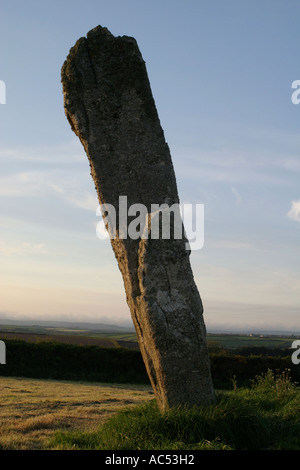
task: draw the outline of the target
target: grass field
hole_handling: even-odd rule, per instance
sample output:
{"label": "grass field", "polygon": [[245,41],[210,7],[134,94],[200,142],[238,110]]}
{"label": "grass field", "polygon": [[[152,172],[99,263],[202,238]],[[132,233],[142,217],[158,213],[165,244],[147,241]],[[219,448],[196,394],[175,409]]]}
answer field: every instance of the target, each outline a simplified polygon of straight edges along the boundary
{"label": "grass field", "polygon": [[[73,450],[95,449],[112,450],[202,450],[253,449],[300,450],[300,389],[285,375],[274,377],[269,374],[263,378],[258,378],[256,384],[249,388],[241,388],[241,377],[237,376],[224,391],[217,391],[218,402],[207,409],[196,409],[192,410],[176,409],[162,416],[157,408],[151,386],[121,383],[119,374],[116,383],[83,382],[79,380],[91,380],[85,376],[77,378],[76,382],[64,380],[26,378],[26,372],[23,378],[13,376],[20,374],[13,372],[11,377],[0,377],[0,450],[54,450],[58,449]],[[109,344],[108,353],[110,358],[117,356],[117,362],[110,370],[115,370],[123,358],[128,367],[128,357],[138,352],[120,349],[121,341],[134,343],[135,336],[109,332],[87,334],[84,329],[76,334],[62,329],[58,332],[38,333],[25,328],[22,332],[5,331],[0,334],[7,342],[7,353],[12,354],[8,340],[13,335],[17,338],[36,343],[47,340],[49,348],[41,347],[46,343],[36,344],[36,349],[20,347],[22,354],[9,357],[19,365],[19,356],[23,361],[26,350],[31,369],[45,363],[47,367],[62,368],[62,362],[67,365],[68,374],[73,361],[77,370],[86,353],[85,347],[92,344],[100,346],[99,352],[106,350],[100,348]],[[220,335],[208,335],[208,343],[230,349],[247,347],[288,348],[293,340],[287,337],[266,337],[224,334]],[[242,366],[237,375],[255,363],[246,357],[235,365]],[[83,348],[78,358],[72,348],[80,344]],[[101,354],[99,368],[104,370],[105,356]],[[88,363],[83,362],[81,366],[85,372],[92,359],[88,355]],[[221,354],[222,371],[231,357],[225,360]],[[70,344],[64,349],[62,344],[53,346],[52,341]],[[110,381],[105,375],[94,379]],[[121,375],[127,368],[121,364]],[[73,380],[73,376],[63,375],[56,378],[68,377]],[[29,353],[35,354],[35,363]],[[92,353],[97,356],[98,348]],[[231,364],[230,377],[233,373]]]}
{"label": "grass field", "polygon": [[[11,325],[0,325],[0,339],[20,339],[31,342],[52,341],[74,344],[87,345],[98,345],[102,347],[137,347],[137,338],[136,334],[133,330],[123,331],[111,328],[93,329],[74,327],[55,327],[36,325],[21,326]],[[207,333],[208,344],[214,346],[217,344],[226,349],[249,347],[289,348],[294,338],[284,335],[269,335],[231,334],[225,333],[221,334]]]}
{"label": "grass field", "polygon": [[92,432],[116,412],[125,407],[131,407],[148,401],[154,397],[150,387],[115,385],[58,381],[17,378],[6,378],[0,377],[0,450],[29,450],[47,449],[51,440],[58,431],[77,430],[84,432]]}
{"label": "grass field", "polygon": [[300,450],[300,390],[290,380],[287,372],[276,377],[271,372],[256,379],[250,388],[238,388],[233,385],[233,391],[217,392],[217,403],[209,407],[189,409],[178,408],[162,415],[157,408],[151,388],[146,386],[131,386],[44,380],[12,378],[1,378],[0,399],[0,450],[186,450]]}
{"label": "grass field", "polygon": [[279,348],[288,348],[292,346],[293,339],[283,336],[264,336],[256,335],[252,336],[246,335],[222,334],[218,335],[212,334],[207,335],[208,344],[213,343],[219,343],[219,345],[227,349],[239,348],[248,347],[256,347]]}
{"label": "grass field", "polygon": [[154,400],[144,402],[143,404],[121,410],[92,432],[73,431],[61,433],[56,433],[53,443],[63,449],[69,449],[72,445],[74,449],[117,450],[270,450],[300,450],[300,391],[295,383],[291,381],[288,370],[278,374],[270,371],[256,377],[249,388],[239,388],[235,386],[232,391],[217,392],[217,401],[210,406],[189,408],[176,407],[163,414],[159,411]]}
{"label": "grass field", "polygon": [[[42,342],[57,342],[66,344],[89,345],[95,345],[101,347],[124,347],[138,349],[137,338],[135,333],[124,333],[102,332],[95,333],[84,330],[72,330],[49,328],[45,328],[43,333],[32,331],[32,328],[22,328],[23,331],[13,331],[13,328],[4,328],[0,326],[0,339],[4,340],[9,339],[17,339],[33,343]],[[217,345],[219,348],[232,349],[248,347],[260,347],[286,349],[290,348],[293,340],[292,338],[281,336],[274,336],[266,337],[244,335],[222,334],[217,335],[208,333],[207,338],[209,348],[215,348]]]}

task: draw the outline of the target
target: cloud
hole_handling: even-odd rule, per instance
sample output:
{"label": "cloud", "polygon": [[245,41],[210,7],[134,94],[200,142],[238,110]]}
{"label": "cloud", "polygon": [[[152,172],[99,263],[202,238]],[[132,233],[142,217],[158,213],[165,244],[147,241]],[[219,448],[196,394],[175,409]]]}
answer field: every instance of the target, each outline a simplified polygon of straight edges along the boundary
{"label": "cloud", "polygon": [[90,174],[90,170],[88,162],[81,145],[76,139],[64,144],[49,146],[14,147],[10,148],[0,147],[0,162],[2,171],[0,177],[0,197],[7,198],[28,198],[32,199],[29,203],[32,207],[34,199],[52,200],[57,197],[65,203],[83,210],[95,212],[98,204],[97,198]]}
{"label": "cloud", "polygon": [[23,172],[17,173],[1,177],[0,180],[0,196],[25,197],[31,197],[33,196],[40,197],[42,192],[45,187],[45,182],[46,178],[44,173],[39,171],[25,171]]}
{"label": "cloud", "polygon": [[66,170],[47,170],[33,170],[14,173],[0,177],[0,196],[5,197],[16,197],[23,198],[27,197],[34,198],[51,198],[54,196],[58,197],[71,205],[84,210],[95,212],[98,204],[96,192],[91,189],[92,184],[88,174],[81,175],[75,172],[71,177]]}
{"label": "cloud", "polygon": [[[219,151],[211,150],[206,151],[197,149],[181,148],[177,148],[173,153],[174,165],[180,179],[189,179],[189,183],[195,180],[200,181],[222,183],[229,183],[233,188],[236,183],[257,184],[262,184],[286,186],[290,184],[289,175],[294,173],[296,167],[298,172],[297,162],[292,156],[284,166],[284,159],[279,156],[274,164],[274,158],[264,150],[258,151],[231,149],[227,150],[221,149]],[[281,172],[283,168],[287,172]]]}
{"label": "cloud", "polygon": [[207,299],[205,303],[205,322],[209,333],[215,331],[241,332],[245,331],[273,333],[277,331],[296,334],[300,332],[299,321],[299,308],[292,306],[288,306],[284,304],[258,304],[250,302],[216,301],[212,299]]}
{"label": "cloud", "polygon": [[46,246],[44,243],[35,243],[24,242],[17,244],[8,243],[3,241],[0,241],[0,254],[7,256],[16,255],[28,254],[32,255],[36,254],[37,255],[44,254],[48,253]]}
{"label": "cloud", "polygon": [[207,241],[206,246],[213,248],[217,248],[229,250],[235,250],[239,249],[252,250],[256,248],[253,244],[246,241],[232,240],[227,240],[223,239],[221,240],[212,240],[214,241],[209,240]]}
{"label": "cloud", "polygon": [[99,203],[98,204],[97,196],[88,193],[84,193],[80,198],[78,195],[74,196],[71,195],[68,199],[68,202],[76,207],[89,211],[96,213],[97,208]]}
{"label": "cloud", "polygon": [[237,188],[231,187],[232,194],[235,196],[237,205],[240,205],[241,203],[241,198],[237,190],[235,189]]}
{"label": "cloud", "polygon": [[300,222],[300,200],[296,201],[292,201],[292,205],[290,210],[289,210],[288,214],[287,214],[290,219],[295,221]]}
{"label": "cloud", "polygon": [[300,172],[300,163],[299,158],[290,156],[292,157],[284,158],[279,158],[274,161],[274,165],[285,170],[293,172]]}
{"label": "cloud", "polygon": [[0,160],[5,162],[12,161],[21,164],[26,162],[56,164],[72,164],[80,162],[86,162],[86,157],[83,149],[78,139],[73,139],[67,143],[42,146],[38,146],[34,145],[30,146],[14,147],[9,148],[7,147],[0,147]]}

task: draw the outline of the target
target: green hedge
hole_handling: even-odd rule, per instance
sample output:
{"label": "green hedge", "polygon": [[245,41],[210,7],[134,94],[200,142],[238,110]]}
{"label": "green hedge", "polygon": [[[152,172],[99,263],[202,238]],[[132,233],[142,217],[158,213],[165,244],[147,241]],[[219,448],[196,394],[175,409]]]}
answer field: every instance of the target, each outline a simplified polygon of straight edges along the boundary
{"label": "green hedge", "polygon": [[[141,355],[139,351],[122,348],[101,348],[97,346],[81,346],[61,343],[49,342],[32,343],[19,340],[5,340],[6,348],[6,364],[0,365],[0,376],[9,376],[90,381],[118,383],[150,384]],[[300,383],[300,366],[293,365],[290,355],[284,357],[271,355],[256,355],[244,356],[222,351],[210,354],[213,381],[216,388],[232,388],[232,379],[236,377],[237,384],[241,386],[248,385],[250,380],[270,369],[277,371],[290,369],[292,381]]]}
{"label": "green hedge", "polygon": [[291,355],[285,356],[286,357],[271,355],[249,355],[251,356],[238,355],[231,352],[229,353],[224,352],[220,353],[214,353],[210,355],[211,365],[211,371],[215,388],[232,388],[232,379],[236,380],[237,386],[248,386],[251,380],[256,376],[267,372],[268,368],[279,373],[285,370],[289,370],[292,381],[300,384],[300,366],[294,365],[291,360]]}
{"label": "green hedge", "polygon": [[139,352],[127,349],[119,348],[101,348],[97,346],[81,346],[61,343],[49,342],[32,343],[18,340],[5,340],[6,348],[6,365],[0,365],[0,375],[5,376],[17,376],[37,378],[45,378],[56,379],[128,383],[144,383],[148,380],[143,361]]}

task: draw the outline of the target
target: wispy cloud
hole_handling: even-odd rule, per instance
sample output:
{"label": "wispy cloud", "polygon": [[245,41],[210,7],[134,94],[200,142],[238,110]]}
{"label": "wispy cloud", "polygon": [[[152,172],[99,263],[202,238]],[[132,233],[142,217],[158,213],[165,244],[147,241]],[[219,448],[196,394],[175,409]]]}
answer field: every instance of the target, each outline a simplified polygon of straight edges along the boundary
{"label": "wispy cloud", "polygon": [[49,184],[48,184],[46,172],[38,171],[22,171],[24,172],[15,173],[0,177],[0,196],[13,197],[40,197],[45,191]]}
{"label": "wispy cloud", "polygon": [[225,240],[208,240],[205,245],[209,248],[217,248],[229,250],[251,250],[258,249],[251,243],[246,241],[232,240],[227,240],[223,239]]}
{"label": "wispy cloud", "polygon": [[45,244],[43,243],[37,243],[23,242],[19,244],[8,243],[3,241],[0,241],[0,254],[7,256],[16,255],[28,254],[33,255],[47,254],[49,252],[48,251]]}
{"label": "wispy cloud", "polygon": [[296,201],[292,201],[291,209],[289,210],[288,214],[287,214],[290,219],[295,221],[300,222],[300,200]]}
{"label": "wispy cloud", "polygon": [[86,193],[80,197],[77,195],[72,196],[72,195],[68,198],[68,202],[76,207],[89,211],[96,213],[97,207],[98,207],[98,203],[96,195],[94,197],[92,194]]}
{"label": "wispy cloud", "polygon": [[293,156],[286,158],[278,158],[274,160],[274,165],[287,171],[298,172],[299,174],[300,170],[300,161],[299,157],[291,157]]}
{"label": "wispy cloud", "polygon": [[75,172],[70,176],[68,170],[54,170],[47,169],[43,170],[33,170],[14,173],[0,177],[0,196],[4,197],[35,198],[47,198],[58,197],[68,204],[86,210],[95,212],[98,204],[95,191],[90,190],[91,182],[90,175],[83,175]]}
{"label": "wispy cloud", "polygon": [[191,149],[187,148],[177,148],[173,153],[175,167],[180,178],[201,181],[221,183],[227,183],[233,186],[238,183],[249,184],[262,184],[286,186],[290,184],[290,173],[294,173],[295,169],[299,172],[299,163],[296,158],[292,157],[287,159],[280,156],[275,157],[265,150],[257,151],[233,149],[216,151]]}
{"label": "wispy cloud", "polygon": [[242,201],[241,198],[241,197],[236,188],[231,186],[231,191],[232,193],[235,197],[237,205],[240,205]]}
{"label": "wispy cloud", "polygon": [[34,146],[28,146],[5,148],[7,147],[0,147],[0,160],[3,161],[15,161],[21,164],[25,162],[55,163],[63,164],[64,163],[73,163],[85,161],[86,159],[83,148],[78,139],[72,139],[70,142],[56,145]]}

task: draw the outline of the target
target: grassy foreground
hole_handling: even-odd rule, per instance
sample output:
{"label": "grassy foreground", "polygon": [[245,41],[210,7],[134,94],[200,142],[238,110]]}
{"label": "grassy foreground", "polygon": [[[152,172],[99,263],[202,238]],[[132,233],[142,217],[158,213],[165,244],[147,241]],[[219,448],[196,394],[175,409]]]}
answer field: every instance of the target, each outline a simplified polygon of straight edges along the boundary
{"label": "grassy foreground", "polygon": [[0,377],[0,450],[49,450],[49,444],[58,432],[70,430],[90,433],[97,429],[110,417],[122,409],[137,406],[146,401],[153,399],[153,393],[150,386],[79,382],[60,380],[54,380],[10,377]]}
{"label": "grassy foreground", "polygon": [[239,388],[233,379],[232,390],[218,392],[216,404],[210,407],[187,409],[182,408],[174,409],[164,414],[159,412],[150,387],[141,385],[132,386],[128,385],[90,383],[14,378],[1,378],[0,397],[0,449],[35,449],[72,450],[76,449],[115,450],[260,450],[300,450],[300,389],[292,383],[287,371],[277,375],[269,370],[267,373],[256,377],[249,388]]}
{"label": "grassy foreground", "polygon": [[97,430],[93,432],[85,432],[77,431],[73,432],[57,433],[51,444],[57,448],[68,449],[129,450],[287,450],[300,450],[300,392],[291,381],[286,371],[277,376],[269,370],[265,375],[259,376],[252,382],[252,386],[247,389],[237,389],[233,383],[234,391],[219,393],[217,403],[211,407],[187,409],[181,408],[174,409],[164,414],[160,413],[154,400],[129,409],[124,409],[108,420]]}

